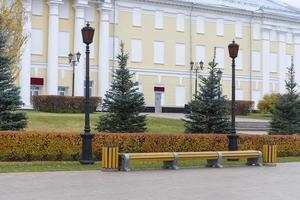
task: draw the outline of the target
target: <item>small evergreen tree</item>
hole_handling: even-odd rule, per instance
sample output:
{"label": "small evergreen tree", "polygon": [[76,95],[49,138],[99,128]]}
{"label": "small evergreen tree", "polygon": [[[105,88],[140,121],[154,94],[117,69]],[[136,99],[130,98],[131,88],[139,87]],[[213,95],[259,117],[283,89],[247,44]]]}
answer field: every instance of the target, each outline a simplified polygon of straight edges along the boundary
{"label": "small evergreen tree", "polygon": [[15,78],[13,75],[13,69],[11,66],[15,64],[14,58],[10,55],[8,51],[7,45],[6,35],[2,28],[0,30],[0,130],[18,130],[26,127],[27,123],[26,117],[25,113],[16,112],[16,109],[22,105],[22,101],[21,101],[19,88],[14,85]]}
{"label": "small evergreen tree", "polygon": [[114,72],[113,79],[110,90],[107,92],[103,101],[103,108],[107,113],[100,116],[96,128],[98,131],[109,132],[146,132],[145,124],[145,115],[141,115],[145,108],[144,97],[142,93],[138,92],[138,83],[131,80],[134,74],[130,73],[130,71],[126,68],[127,64],[128,56],[124,51],[124,43],[121,43],[120,48],[120,53],[117,58],[120,68]]}
{"label": "small evergreen tree", "polygon": [[199,86],[200,89],[197,95],[195,93],[195,98],[188,104],[190,113],[186,115],[187,119],[185,122],[185,132],[190,133],[228,133],[230,126],[228,116],[228,108],[226,100],[224,96],[219,88],[219,80],[217,74],[217,64],[213,58],[213,61],[209,63],[209,74],[207,78],[203,76],[199,76],[200,81]]}
{"label": "small evergreen tree", "polygon": [[288,80],[285,80],[287,93],[283,95],[281,95],[275,105],[274,109],[272,113],[272,119],[270,125],[270,134],[291,134],[300,133],[300,103],[299,94],[296,89],[297,85],[295,81],[295,73],[294,69],[293,58],[291,63],[292,63],[290,67],[288,67]]}

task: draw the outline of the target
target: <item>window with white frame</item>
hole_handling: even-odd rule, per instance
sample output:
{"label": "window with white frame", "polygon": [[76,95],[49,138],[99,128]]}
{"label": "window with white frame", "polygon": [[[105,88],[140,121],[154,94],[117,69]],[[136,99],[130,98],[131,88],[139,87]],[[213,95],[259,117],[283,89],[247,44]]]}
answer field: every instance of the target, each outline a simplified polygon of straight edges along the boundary
{"label": "window with white frame", "polygon": [[37,15],[42,16],[43,14],[43,5],[44,1],[38,0],[32,0],[32,4],[31,2],[32,8],[32,15]]}
{"label": "window with white frame", "polygon": [[31,32],[31,52],[32,54],[41,55],[43,54],[43,31],[40,29],[32,29]]}
{"label": "window with white frame", "polygon": [[180,43],[176,43],[176,56],[175,54],[176,65],[185,65],[185,44]]}
{"label": "window with white frame", "polygon": [[219,36],[224,36],[224,20],[222,19],[218,19],[216,23],[216,35]]}
{"label": "window with white frame", "polygon": [[257,40],[261,39],[260,38],[261,33],[260,26],[259,24],[253,24],[252,27],[252,35],[253,39]]}
{"label": "window with white frame", "polygon": [[217,67],[220,68],[224,68],[224,48],[219,47],[217,48],[216,49],[216,62],[218,63]]}
{"label": "window with white frame", "polygon": [[62,5],[61,3],[59,6],[59,17],[64,19],[68,19],[69,17],[69,2],[68,0],[64,0]]}
{"label": "window with white frame", "polygon": [[41,87],[40,86],[32,85],[31,86],[30,91],[30,95],[33,96],[40,95],[41,93]]}
{"label": "window with white frame", "polygon": [[185,23],[185,15],[183,14],[177,14],[176,21],[176,31],[183,32],[184,32],[184,28],[185,24],[184,21]]}
{"label": "window with white frame", "polygon": [[238,21],[235,23],[235,36],[238,38],[242,38],[243,37],[242,26],[242,22]]}
{"label": "window with white frame", "polygon": [[164,64],[164,59],[165,43],[161,41],[155,41],[154,44],[154,63],[157,64]]}
{"label": "window with white frame", "polygon": [[270,53],[270,72],[277,72],[278,71],[277,60],[277,53]]}
{"label": "window with white frame", "polygon": [[289,42],[289,44],[293,42],[293,37],[292,33],[287,33],[286,36],[286,40],[288,44]]}
{"label": "window with white frame", "polygon": [[255,104],[254,105],[254,109],[258,108],[257,107],[257,105],[261,98],[261,91],[259,90],[253,90],[252,93],[252,102],[253,100]]}
{"label": "window with white frame", "polygon": [[236,60],[236,69],[243,69],[243,50],[239,50],[237,59]]}
{"label": "window with white frame", "polygon": [[141,17],[142,19],[141,9],[139,8],[135,8],[133,9],[132,22],[133,26],[141,26]]}
{"label": "window with white frame", "polygon": [[70,33],[68,32],[59,32],[58,36],[59,44],[58,50],[60,58],[61,57],[68,57],[68,55],[70,51],[69,45],[70,43]]}
{"label": "window with white frame", "polygon": [[158,29],[163,29],[164,24],[164,20],[163,13],[162,11],[156,11],[155,14],[155,28]]}
{"label": "window with white frame", "polygon": [[252,71],[260,71],[261,69],[261,56],[259,51],[253,51],[252,54],[251,58],[252,60]]}
{"label": "window with white frame", "polygon": [[68,87],[59,86],[58,89],[58,95],[63,96],[67,96],[68,94]]}
{"label": "window with white frame", "polygon": [[236,100],[244,100],[244,94],[242,89],[236,89]]}
{"label": "window with white frame", "polygon": [[276,41],[277,39],[277,32],[275,30],[271,30],[270,35],[270,41]]}
{"label": "window with white frame", "polygon": [[[90,80],[89,85],[89,90],[90,96],[93,96],[94,94],[94,90],[93,92],[94,86],[94,81],[92,80]],[[86,82],[84,79],[84,96],[85,94]]]}
{"label": "window with white frame", "polygon": [[131,42],[131,61],[134,62],[141,62],[142,60],[142,40],[140,39],[132,39]]}
{"label": "window with white frame", "polygon": [[203,61],[205,64],[205,46],[201,45],[197,45],[196,48],[196,60],[194,61],[198,62]]}
{"label": "window with white frame", "polygon": [[95,5],[92,3],[90,3],[88,7],[85,8],[85,14],[84,12],[85,16],[85,20],[89,22],[93,22],[95,19]]}
{"label": "window with white frame", "polygon": [[185,90],[184,86],[177,86],[176,88],[176,92],[175,96],[176,94],[175,100],[176,98],[176,106],[184,107],[185,103],[185,95],[186,97],[185,92]]}
{"label": "window with white frame", "polygon": [[109,46],[110,50],[109,48],[109,58],[112,60],[116,59],[117,56],[119,51],[119,39],[116,37],[110,37],[109,40],[110,45]]}
{"label": "window with white frame", "polygon": [[204,34],[205,30],[205,21],[203,17],[199,16],[198,16],[196,20],[196,32],[199,34]]}

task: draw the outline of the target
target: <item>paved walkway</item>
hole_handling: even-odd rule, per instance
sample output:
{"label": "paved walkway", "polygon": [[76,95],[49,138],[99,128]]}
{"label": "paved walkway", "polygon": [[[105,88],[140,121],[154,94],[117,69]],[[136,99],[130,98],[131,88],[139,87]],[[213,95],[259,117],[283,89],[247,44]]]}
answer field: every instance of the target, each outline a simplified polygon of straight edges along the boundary
{"label": "paved walkway", "polygon": [[[181,113],[143,113],[149,116],[158,117],[173,119],[181,119],[185,118],[185,114]],[[239,122],[268,122],[269,120],[258,119],[242,118],[236,118],[236,121]]]}
{"label": "paved walkway", "polygon": [[123,172],[118,173],[114,172],[89,171],[85,172],[58,172],[36,173],[12,173],[0,174],[0,199],[3,200],[300,200],[300,163],[291,163],[289,164],[281,164],[276,167],[235,167],[219,169],[183,169],[175,171],[161,170],[135,171],[127,173]]}

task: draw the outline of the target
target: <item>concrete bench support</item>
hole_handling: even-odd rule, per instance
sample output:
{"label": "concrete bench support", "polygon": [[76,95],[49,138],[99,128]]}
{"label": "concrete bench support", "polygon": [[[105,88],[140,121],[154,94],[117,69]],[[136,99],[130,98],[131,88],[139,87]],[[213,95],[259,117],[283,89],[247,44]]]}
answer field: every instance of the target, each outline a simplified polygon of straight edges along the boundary
{"label": "concrete bench support", "polygon": [[222,153],[220,152],[218,152],[218,159],[214,160],[207,160],[207,164],[206,167],[207,167],[222,168],[223,166],[221,165],[222,157]]}

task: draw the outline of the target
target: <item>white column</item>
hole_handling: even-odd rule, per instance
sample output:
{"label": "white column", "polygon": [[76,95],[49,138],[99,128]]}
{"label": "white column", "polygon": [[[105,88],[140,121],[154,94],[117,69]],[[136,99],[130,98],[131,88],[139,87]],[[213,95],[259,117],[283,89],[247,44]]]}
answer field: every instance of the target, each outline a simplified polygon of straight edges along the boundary
{"label": "white column", "polygon": [[49,15],[48,36],[48,55],[47,76],[47,94],[50,95],[57,95],[58,79],[58,70],[57,72],[58,66],[58,42],[59,20],[59,5],[63,2],[60,0],[50,0],[48,1],[49,9]]}
{"label": "white column", "polygon": [[99,56],[98,77],[98,85],[99,83],[98,90],[98,94],[100,97],[104,97],[106,92],[109,88],[109,36],[109,15],[112,8],[111,2],[110,4],[109,1],[105,1],[104,3],[100,4],[99,10],[100,12],[100,21],[99,28],[100,26],[99,35]]}
{"label": "white column", "polygon": [[263,29],[262,47],[262,51],[263,71],[263,95],[269,94],[270,90],[270,31],[267,29]]}
{"label": "white column", "polygon": [[31,63],[31,12],[31,0],[28,0],[24,1],[24,6],[26,14],[26,21],[23,28],[23,34],[29,37],[23,47],[23,53],[21,59],[21,66],[19,78],[20,83],[19,84],[21,89],[20,92],[21,97],[22,101],[24,104],[23,108],[30,108],[30,91]]}
{"label": "white column", "polygon": [[281,94],[285,93],[285,81],[286,75],[285,77],[286,71],[286,67],[287,69],[286,62],[286,33],[282,32],[280,33],[279,34],[279,91]]}
{"label": "white column", "polygon": [[73,6],[75,10],[75,19],[74,40],[74,53],[80,52],[82,56],[81,57],[80,61],[75,68],[75,79],[74,83],[75,91],[74,89],[75,96],[84,96],[84,85],[85,57],[85,47],[82,38],[81,30],[85,25],[85,9],[88,5],[88,1],[86,0],[77,0]]}
{"label": "white column", "polygon": [[294,61],[295,77],[296,83],[297,83],[299,87],[300,83],[300,33],[298,33],[294,35],[294,44],[295,42],[294,48],[295,46],[294,55]]}

